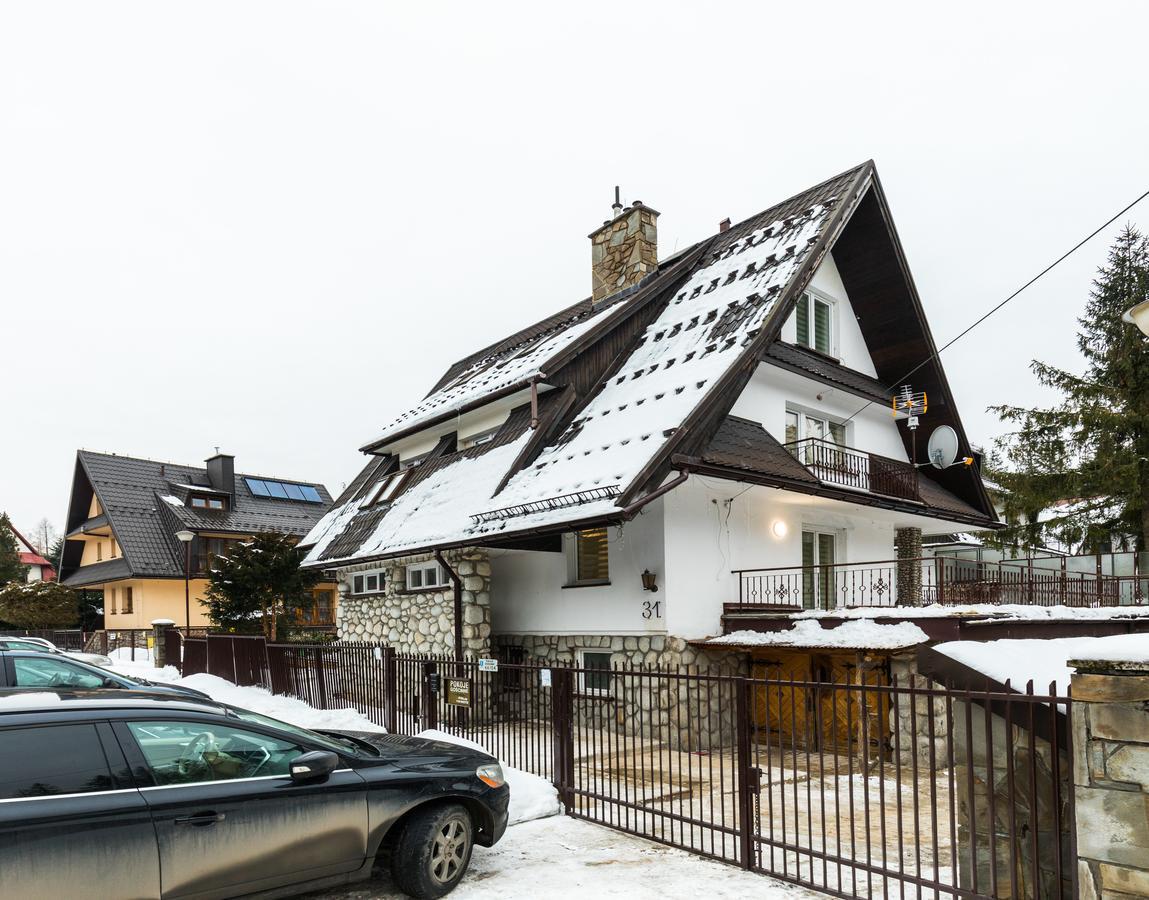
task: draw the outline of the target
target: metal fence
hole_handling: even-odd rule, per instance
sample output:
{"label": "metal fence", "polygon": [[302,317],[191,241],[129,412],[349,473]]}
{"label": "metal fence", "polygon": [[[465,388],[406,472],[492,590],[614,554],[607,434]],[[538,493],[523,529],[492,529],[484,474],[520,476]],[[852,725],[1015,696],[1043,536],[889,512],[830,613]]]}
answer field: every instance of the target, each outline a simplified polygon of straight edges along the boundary
{"label": "metal fence", "polygon": [[209,671],[296,696],[324,709],[350,707],[391,732],[412,734],[435,728],[478,742],[509,765],[552,779],[568,814],[841,897],[1070,898],[1076,897],[1070,697],[1009,689],[961,690],[924,681],[897,682],[882,664],[863,661],[821,680],[702,674],[696,672],[572,667],[398,655],[389,647],[374,644],[266,645],[261,638],[185,639],[182,671]]}
{"label": "metal fence", "polygon": [[929,604],[963,605],[977,603],[1085,607],[1143,605],[1149,601],[1149,573],[1116,574],[1101,554],[1084,557],[1030,557],[1019,559],[981,560],[943,556],[735,570],[739,586],[737,608],[793,610]]}
{"label": "metal fence", "polygon": [[49,641],[62,650],[71,650],[78,651],[83,650],[86,637],[85,632],[79,629],[14,629],[10,630],[0,630],[0,637],[35,637]]}

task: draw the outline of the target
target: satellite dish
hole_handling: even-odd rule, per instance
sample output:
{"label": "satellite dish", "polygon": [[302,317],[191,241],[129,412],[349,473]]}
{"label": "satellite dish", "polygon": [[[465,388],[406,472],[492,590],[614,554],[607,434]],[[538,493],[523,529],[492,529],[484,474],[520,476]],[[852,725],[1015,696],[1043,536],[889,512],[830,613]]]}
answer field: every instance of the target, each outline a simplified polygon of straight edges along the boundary
{"label": "satellite dish", "polygon": [[954,429],[946,425],[941,425],[934,429],[929,438],[927,449],[929,463],[939,469],[945,469],[955,462],[959,449],[958,437]]}

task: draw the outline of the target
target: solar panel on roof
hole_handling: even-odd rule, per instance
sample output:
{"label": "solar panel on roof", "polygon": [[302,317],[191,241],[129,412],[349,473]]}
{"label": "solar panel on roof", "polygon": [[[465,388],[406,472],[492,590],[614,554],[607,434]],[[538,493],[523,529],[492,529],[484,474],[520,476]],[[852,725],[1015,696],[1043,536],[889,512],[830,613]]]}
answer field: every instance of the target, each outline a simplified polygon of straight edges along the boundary
{"label": "solar panel on roof", "polygon": [[323,500],[316,487],[309,485],[282,482],[266,479],[259,479],[247,477],[245,479],[253,495],[259,497],[319,503]]}
{"label": "solar panel on roof", "polygon": [[266,481],[264,482],[271,496],[283,499],[288,499],[288,496],[283,485],[281,483],[273,481]]}

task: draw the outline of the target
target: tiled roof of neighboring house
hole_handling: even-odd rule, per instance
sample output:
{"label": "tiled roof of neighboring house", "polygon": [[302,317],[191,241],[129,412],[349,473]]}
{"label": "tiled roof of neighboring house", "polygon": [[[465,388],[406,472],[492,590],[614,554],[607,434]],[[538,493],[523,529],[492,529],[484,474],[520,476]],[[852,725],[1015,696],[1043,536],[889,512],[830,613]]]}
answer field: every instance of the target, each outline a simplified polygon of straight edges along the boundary
{"label": "tiled roof of neighboring house", "polygon": [[[73,488],[73,506],[68,535],[108,523],[123,553],[123,559],[110,561],[127,567],[127,574],[139,577],[183,577],[183,550],[174,532],[181,530],[243,534],[265,531],[277,531],[302,537],[328,509],[332,500],[323,485],[314,485],[322,501],[317,503],[255,496],[246,479],[265,477],[235,474],[235,498],[227,511],[200,510],[185,505],[191,493],[212,493],[206,469],[81,450],[77,456],[77,473]],[[100,564],[78,568],[78,557],[66,549],[62,576],[67,584],[78,584],[77,577],[91,584],[89,576]],[[103,511],[100,517],[80,520],[89,504],[77,501],[77,492],[93,491]],[[111,572],[119,570],[110,566],[102,571]]]}
{"label": "tiled roof of neighboring house", "polygon": [[[127,578],[140,573],[133,573],[126,558],[121,557],[92,564],[75,570],[62,581],[69,587],[82,587]],[[177,573],[182,578],[182,568],[176,573],[165,573],[174,577]]]}
{"label": "tiled roof of neighboring house", "polygon": [[[784,346],[771,349],[798,296],[856,211],[867,201],[867,223],[884,201],[870,162],[809,189],[678,254],[634,286],[600,304],[581,302],[453,365],[423,401],[388,424],[364,450],[382,453],[398,438],[541,380],[560,389],[541,395],[557,413],[534,429],[504,427],[498,443],[440,455],[380,508],[365,509],[390,469],[373,461],[303,541],[311,546],[307,564],[334,564],[474,543],[616,519],[665,481],[679,455],[738,452],[738,435],[726,431],[718,445],[710,442],[758,363],[764,359],[795,367],[870,397],[881,388],[876,379]],[[903,293],[900,300],[914,329],[914,346],[930,344],[914,295]],[[753,448],[807,483],[810,478],[763,441]]]}
{"label": "tiled roof of neighboring house", "polygon": [[887,405],[889,398],[884,385],[877,379],[842,365],[818,352],[783,341],[776,341],[766,349],[763,358],[767,361],[843,388],[847,391]]}

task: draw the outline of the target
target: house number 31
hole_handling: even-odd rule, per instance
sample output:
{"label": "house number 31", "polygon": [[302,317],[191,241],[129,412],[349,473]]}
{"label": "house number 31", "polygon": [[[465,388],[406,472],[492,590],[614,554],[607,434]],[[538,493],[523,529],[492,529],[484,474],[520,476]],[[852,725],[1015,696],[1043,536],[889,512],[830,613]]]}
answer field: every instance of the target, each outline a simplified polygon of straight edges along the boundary
{"label": "house number 31", "polygon": [[642,617],[648,620],[653,618],[656,619],[661,619],[661,601],[643,601],[643,608]]}

